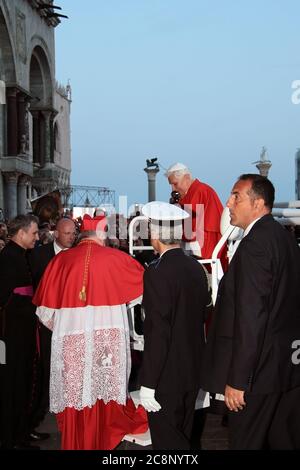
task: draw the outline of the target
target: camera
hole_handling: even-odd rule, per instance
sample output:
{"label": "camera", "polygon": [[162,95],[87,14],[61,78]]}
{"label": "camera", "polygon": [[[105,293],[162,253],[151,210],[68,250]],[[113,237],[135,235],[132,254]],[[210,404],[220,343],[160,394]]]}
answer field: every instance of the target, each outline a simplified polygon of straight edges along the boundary
{"label": "camera", "polygon": [[173,191],[172,190],[171,195],[169,202],[171,204],[175,204],[179,202],[180,198],[180,193],[177,191]]}

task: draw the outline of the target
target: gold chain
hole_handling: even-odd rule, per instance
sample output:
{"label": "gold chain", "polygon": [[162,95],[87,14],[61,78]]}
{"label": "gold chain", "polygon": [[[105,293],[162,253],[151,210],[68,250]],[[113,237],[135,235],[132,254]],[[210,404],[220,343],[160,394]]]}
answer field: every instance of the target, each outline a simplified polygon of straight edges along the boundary
{"label": "gold chain", "polygon": [[[94,242],[88,241],[91,243],[88,243],[86,255],[85,260],[84,271],[83,280],[83,284],[82,288],[79,293],[79,299],[84,302],[86,301],[86,288],[88,273],[89,266],[91,253],[92,243]],[[84,241],[80,242],[81,243],[85,242]]]}

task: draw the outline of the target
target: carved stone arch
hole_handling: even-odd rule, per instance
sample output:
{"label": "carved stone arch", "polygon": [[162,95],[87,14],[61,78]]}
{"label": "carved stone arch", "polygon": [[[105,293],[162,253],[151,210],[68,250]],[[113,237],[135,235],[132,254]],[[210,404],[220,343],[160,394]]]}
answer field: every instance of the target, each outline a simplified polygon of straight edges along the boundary
{"label": "carved stone arch", "polygon": [[31,49],[29,74],[29,86],[31,97],[31,101],[30,110],[33,117],[33,159],[34,163],[38,163],[42,167],[53,160],[52,141],[52,132],[53,94],[54,88],[53,83],[52,70],[49,52],[42,39],[35,35],[31,40]]}
{"label": "carved stone arch", "polygon": [[14,43],[11,34],[11,27],[10,29],[11,20],[5,2],[3,4],[3,10],[0,6],[0,52],[1,50],[0,59],[0,80],[5,81],[7,85],[16,84],[16,63],[15,58]]}
{"label": "carved stone arch", "polygon": [[31,41],[32,48],[30,54],[31,60],[30,58],[29,77],[30,91],[33,97],[32,108],[39,107],[53,107],[53,97],[54,83],[52,75],[51,56],[46,45],[42,39],[35,36]]}

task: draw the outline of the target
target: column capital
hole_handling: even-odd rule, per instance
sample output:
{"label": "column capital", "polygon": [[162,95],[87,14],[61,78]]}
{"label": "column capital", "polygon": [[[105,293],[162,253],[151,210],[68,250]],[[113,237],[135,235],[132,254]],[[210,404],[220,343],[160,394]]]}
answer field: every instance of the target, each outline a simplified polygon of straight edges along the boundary
{"label": "column capital", "polygon": [[43,116],[47,123],[48,122],[52,120],[53,120],[58,113],[56,110],[52,109],[42,109],[41,112]]}
{"label": "column capital", "polygon": [[22,93],[19,93],[18,96],[18,101],[21,102],[25,102],[26,98],[26,95]]}
{"label": "column capital", "polygon": [[42,110],[41,112],[43,116],[45,119],[46,120],[50,120],[52,112],[53,111],[49,110],[45,109],[47,110]]}
{"label": "column capital", "polygon": [[16,172],[5,172],[4,175],[6,183],[11,184],[17,184],[20,173]]}
{"label": "column capital", "polygon": [[16,98],[19,93],[19,90],[15,87],[7,87],[6,90],[7,98]]}
{"label": "column capital", "polygon": [[149,182],[151,180],[155,180],[156,176],[156,174],[160,171],[159,168],[145,168],[144,170],[147,174]]}
{"label": "column capital", "polygon": [[34,119],[38,119],[39,117],[40,110],[39,112],[39,110],[35,110],[30,107],[29,110],[32,115]]}
{"label": "column capital", "polygon": [[21,174],[19,177],[18,181],[18,185],[22,186],[26,186],[29,182],[30,184],[31,179],[26,175]]}

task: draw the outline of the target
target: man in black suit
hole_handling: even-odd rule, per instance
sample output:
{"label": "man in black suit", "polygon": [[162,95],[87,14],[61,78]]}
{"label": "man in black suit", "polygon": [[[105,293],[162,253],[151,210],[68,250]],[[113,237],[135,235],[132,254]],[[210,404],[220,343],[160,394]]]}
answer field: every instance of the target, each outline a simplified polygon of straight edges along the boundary
{"label": "man in black suit", "polygon": [[144,274],[144,290],[143,303],[145,311],[143,364],[140,379],[141,386],[140,395],[141,403],[148,412],[148,417],[153,449],[158,450],[189,450],[196,399],[200,386],[200,360],[204,347],[204,326],[206,306],[209,302],[207,279],[203,267],[193,258],[185,254],[180,247],[182,232],[182,220],[189,215],[180,208],[166,203],[154,202],[145,205],[142,210],[143,214],[150,217],[151,244],[160,255],[159,259],[152,262]]}
{"label": "man in black suit", "polygon": [[293,358],[295,340],[300,340],[300,252],[294,238],[271,215],[275,192],[272,183],[265,177],[255,174],[247,174],[241,176],[233,188],[227,204],[230,210],[231,224],[244,229],[244,236],[220,284],[214,317],[209,333],[203,362],[201,387],[206,391],[225,394],[225,402],[229,410],[229,445],[231,449],[291,449],[300,448],[300,414],[299,410],[300,394],[300,367]]}
{"label": "man in black suit", "polygon": [[[45,245],[41,245],[32,250],[29,257],[29,261],[34,289],[35,291],[43,274],[52,258],[60,252],[72,247],[75,241],[76,229],[75,224],[72,219],[66,218],[62,218],[57,223],[54,233],[54,241]],[[43,420],[47,412],[49,405],[49,391],[50,369],[51,341],[52,332],[39,322],[40,357],[36,387],[34,413],[34,428],[38,426]],[[47,433],[42,433],[32,430],[30,438],[37,441],[48,437]]]}
{"label": "man in black suit", "polygon": [[34,288],[36,288],[44,272],[51,259],[61,251],[71,248],[73,245],[75,240],[76,230],[75,224],[72,219],[66,218],[62,218],[57,222],[54,234],[54,242],[37,246],[30,254],[30,264],[33,280]]}

